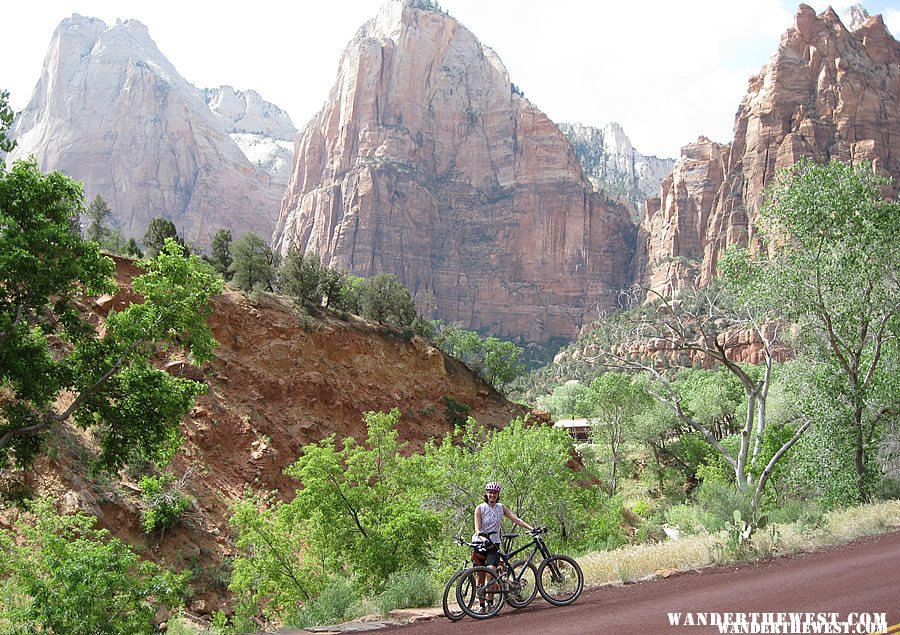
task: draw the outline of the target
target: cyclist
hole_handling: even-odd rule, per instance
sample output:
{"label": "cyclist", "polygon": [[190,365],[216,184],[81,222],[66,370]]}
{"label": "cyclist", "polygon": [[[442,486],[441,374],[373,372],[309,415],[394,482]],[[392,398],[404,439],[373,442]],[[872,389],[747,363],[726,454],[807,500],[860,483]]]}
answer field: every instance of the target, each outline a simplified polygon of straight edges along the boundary
{"label": "cyclist", "polygon": [[[472,559],[476,564],[495,568],[502,564],[499,549],[501,542],[501,524],[504,517],[508,518],[511,522],[529,531],[534,530],[531,526],[517,517],[509,508],[499,502],[501,486],[498,482],[492,481],[485,485],[484,503],[479,504],[474,511],[475,534],[472,538],[473,542],[485,539],[478,534],[483,532],[491,534],[484,549],[485,553],[473,552]],[[479,588],[484,582],[485,574],[481,572],[477,574]],[[479,597],[480,602],[485,598]]]}

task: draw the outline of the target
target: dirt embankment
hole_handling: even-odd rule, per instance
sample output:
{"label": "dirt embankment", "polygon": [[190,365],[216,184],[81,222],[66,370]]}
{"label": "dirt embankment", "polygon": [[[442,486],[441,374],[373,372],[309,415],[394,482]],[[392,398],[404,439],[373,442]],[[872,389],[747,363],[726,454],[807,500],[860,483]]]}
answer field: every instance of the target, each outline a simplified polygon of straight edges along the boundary
{"label": "dirt embankment", "polygon": [[[473,375],[465,366],[416,337],[409,342],[389,331],[355,317],[346,321],[331,317],[315,319],[299,314],[287,300],[266,296],[255,302],[240,293],[229,291],[212,299],[211,327],[219,344],[212,362],[200,369],[176,357],[158,360],[171,372],[207,382],[208,389],[182,424],[183,444],[172,463],[172,471],[185,482],[185,491],[197,501],[185,525],[168,530],[162,536],[146,537],[140,528],[138,473],[123,471],[118,479],[88,476],[83,463],[83,436],[69,430],[51,442],[55,448],[26,479],[32,493],[54,495],[70,509],[80,509],[99,516],[101,524],[132,544],[144,547],[152,558],[180,568],[193,568],[200,578],[193,585],[203,591],[194,609],[202,613],[218,608],[225,595],[221,572],[223,557],[234,552],[227,523],[229,505],[249,487],[255,490],[278,490],[281,497],[290,498],[298,483],[282,473],[299,455],[303,446],[329,436],[365,438],[364,412],[398,407],[402,413],[398,431],[410,451],[421,449],[429,438],[443,436],[448,430],[442,397],[448,396],[471,407],[471,415],[484,425],[499,427],[525,412]],[[101,298],[93,306],[98,324],[111,308],[121,308],[137,298],[127,284],[140,272],[129,260],[117,259],[120,292],[113,298]]]}

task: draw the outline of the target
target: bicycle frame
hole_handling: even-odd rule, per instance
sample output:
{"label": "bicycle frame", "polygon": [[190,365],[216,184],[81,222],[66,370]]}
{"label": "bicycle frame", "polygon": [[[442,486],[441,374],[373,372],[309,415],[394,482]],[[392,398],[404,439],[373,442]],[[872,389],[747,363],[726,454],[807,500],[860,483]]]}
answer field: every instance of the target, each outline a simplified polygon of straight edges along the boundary
{"label": "bicycle frame", "polygon": [[[514,581],[519,581],[536,554],[540,552],[543,559],[549,558],[551,554],[543,540],[540,536],[532,535],[532,540],[527,544],[513,551],[507,553],[499,552],[500,557]],[[518,574],[512,569],[510,561],[513,557],[529,548],[533,549],[532,550],[525,562],[519,569]]]}

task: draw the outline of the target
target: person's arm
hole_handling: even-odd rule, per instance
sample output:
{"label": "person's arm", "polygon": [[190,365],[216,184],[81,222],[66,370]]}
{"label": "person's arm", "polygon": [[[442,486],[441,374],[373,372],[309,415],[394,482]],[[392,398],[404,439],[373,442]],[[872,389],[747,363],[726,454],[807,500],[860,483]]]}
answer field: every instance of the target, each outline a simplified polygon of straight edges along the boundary
{"label": "person's arm", "polygon": [[475,522],[475,532],[477,536],[482,530],[482,524],[481,509],[480,505],[476,507],[474,516]]}
{"label": "person's arm", "polygon": [[504,505],[504,516],[517,525],[531,532],[533,529],[530,525],[520,519],[514,514],[510,508]]}

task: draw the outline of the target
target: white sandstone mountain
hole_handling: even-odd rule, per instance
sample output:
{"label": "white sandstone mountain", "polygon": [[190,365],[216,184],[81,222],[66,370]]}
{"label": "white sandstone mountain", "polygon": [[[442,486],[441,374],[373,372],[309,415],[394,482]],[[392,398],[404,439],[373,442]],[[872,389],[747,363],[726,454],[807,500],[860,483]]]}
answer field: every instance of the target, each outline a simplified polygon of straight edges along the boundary
{"label": "white sandstone mountain", "polygon": [[642,211],[644,201],[649,197],[657,195],[662,182],[673,170],[675,159],[643,155],[634,149],[629,138],[618,123],[612,122],[601,128],[579,124],[559,124],[559,128],[569,140],[587,176],[595,188],[600,188],[622,195],[631,203],[635,220]]}
{"label": "white sandstone mountain", "polygon": [[239,91],[228,85],[213,89],[203,89],[207,104],[253,165],[267,173],[285,189],[290,179],[294,140],[298,131],[285,111],[265,100],[254,90]]}
{"label": "white sandstone mountain", "polygon": [[[204,94],[183,78],[159,50],[142,23],[130,19],[110,26],[98,19],[76,16],[63,20],[53,35],[40,79],[25,110],[17,118],[11,131],[19,146],[7,158],[8,162],[33,155],[44,170],[59,170],[83,182],[87,201],[99,194],[106,199],[124,236],[141,238],[151,218],[162,216],[172,220],[184,238],[205,245],[218,228],[231,229],[236,236],[252,229],[268,239],[276,221],[285,182],[255,166],[229,134],[228,128],[207,104]],[[289,117],[275,116],[280,133],[290,124]]]}

